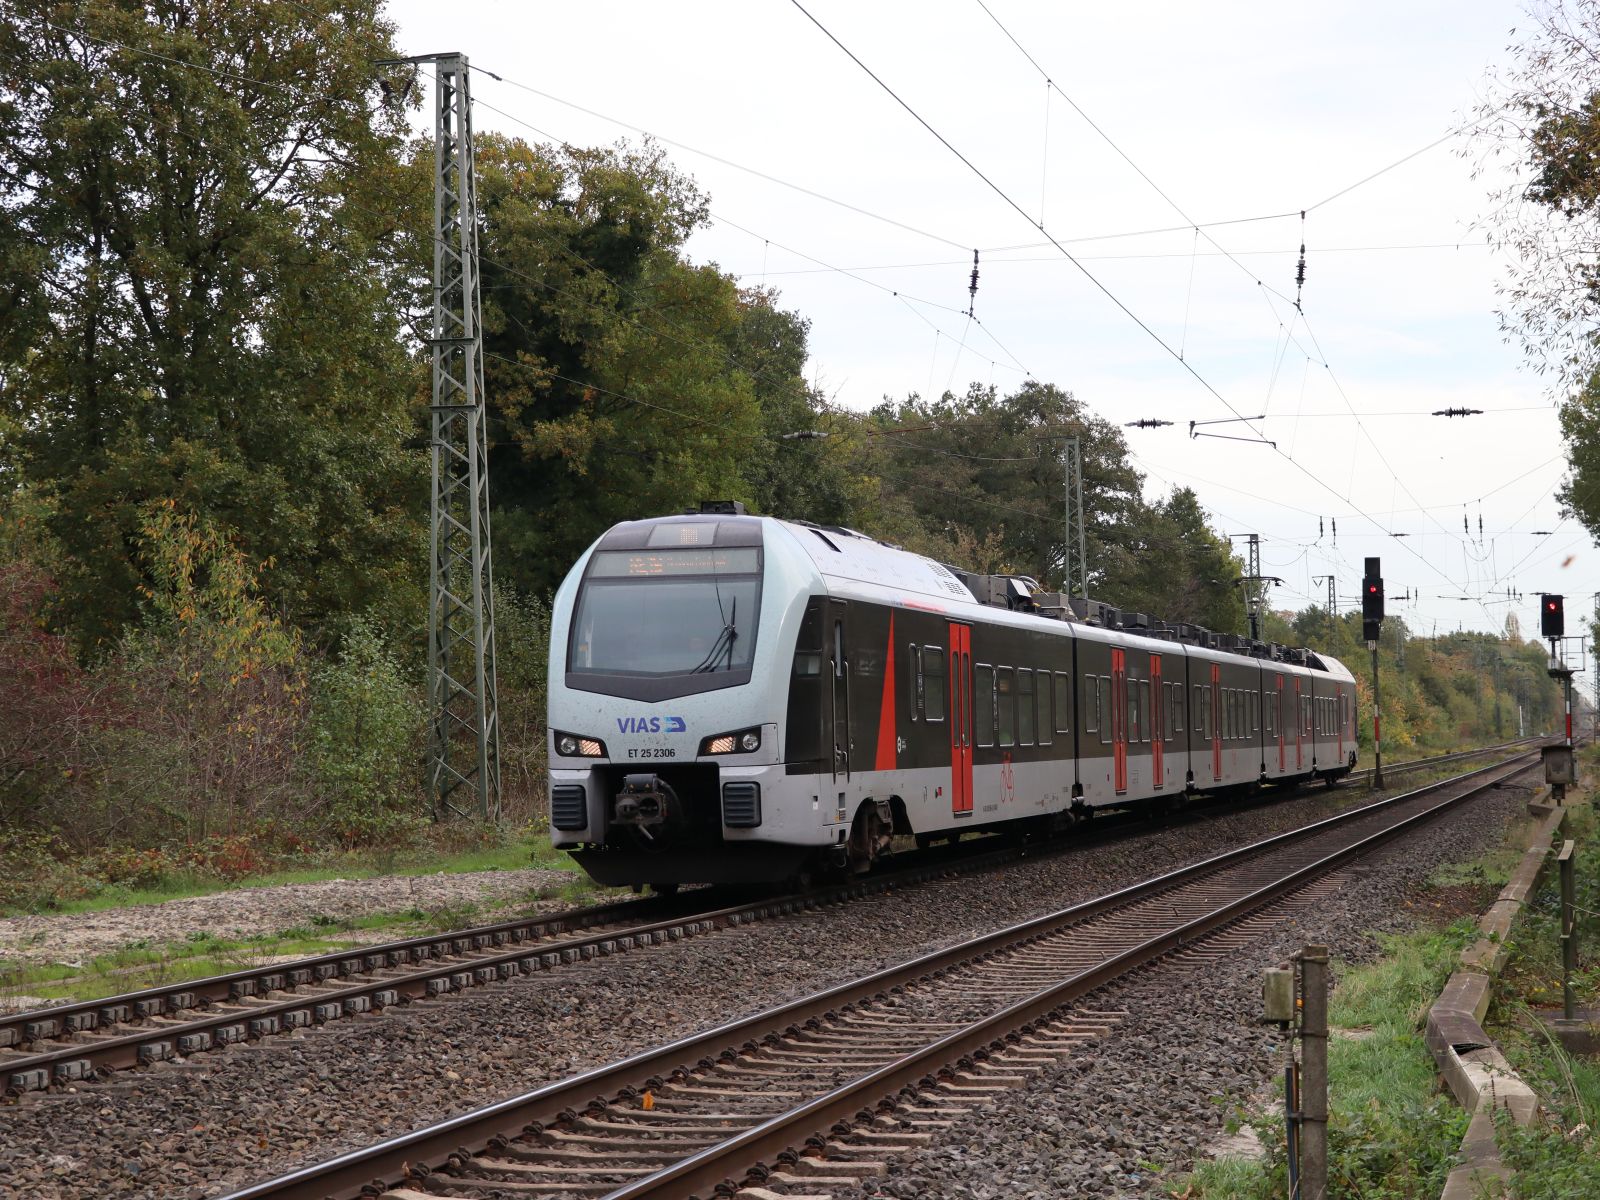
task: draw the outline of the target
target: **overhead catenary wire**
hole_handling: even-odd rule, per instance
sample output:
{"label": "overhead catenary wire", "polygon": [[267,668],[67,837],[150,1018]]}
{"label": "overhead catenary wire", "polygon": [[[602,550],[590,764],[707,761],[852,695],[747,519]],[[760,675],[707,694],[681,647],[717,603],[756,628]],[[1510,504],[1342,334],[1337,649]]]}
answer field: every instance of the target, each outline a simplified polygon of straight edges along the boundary
{"label": "overhead catenary wire", "polygon": [[[220,78],[226,78],[244,82],[250,82],[265,87],[273,87],[284,91],[284,85],[271,83],[260,80],[251,80],[246,76],[239,75],[233,72],[220,71],[200,64],[189,63],[152,52],[141,51],[136,47],[121,47],[141,53],[148,53],[150,57],[173,63],[174,65],[207,71],[207,72]],[[95,38],[91,35],[83,35],[90,40],[96,41],[102,44],[110,44],[104,39]],[[1423,506],[1419,504],[1418,509],[1420,510],[1424,508],[1441,507],[1439,506]],[[1341,193],[1337,193],[1333,196],[1328,197],[1328,201],[1334,199]],[[578,385],[580,381],[568,380],[570,382]],[[63,30],[63,32],[74,33],[78,31]],[[652,407],[664,408],[666,406],[652,405]],[[51,27],[61,30],[61,26],[53,26]],[[1515,481],[1507,481],[1509,482],[1501,487],[1509,486],[1509,483]],[[1190,225],[1176,228],[1191,228]],[[1380,414],[1360,414],[1363,415],[1382,415]],[[847,414],[853,417],[858,414]],[[1348,501],[1348,497],[1340,497]],[[1310,416],[1319,414],[1305,414]],[[1366,177],[1373,178],[1377,175]],[[1364,512],[1360,515],[1367,516]],[[930,446],[929,449],[935,449]],[[1335,495],[1339,494],[1335,491]],[[1369,521],[1372,518],[1368,517]],[[1318,203],[1325,203],[1325,201]],[[526,364],[519,364],[525,366]],[[681,414],[686,416],[688,414]],[[1398,163],[1393,165],[1399,165]]]}
{"label": "overhead catenary wire", "polygon": [[[820,259],[763,235],[723,215],[708,210],[708,217],[762,243],[764,255],[768,248],[773,247],[815,263],[824,270],[836,272],[871,287],[907,301],[967,318],[971,322],[976,322],[990,341],[1012,361],[1006,368],[1020,371],[1026,378],[1033,375],[987,325],[968,311],[910,294],[830,265]],[[554,134],[475,96],[473,105],[495,113],[554,143],[564,141]],[[944,337],[954,337],[931,323],[927,322]],[[595,270],[601,270],[588,263]]]}
{"label": "overhead catenary wire", "polygon": [[[1032,224],[1028,214],[1011,196],[947,139],[810,12],[800,0],[791,0],[791,4],[909,115],[975,175],[1009,207]],[[1046,237],[1091,283],[1190,374],[1202,387],[1240,420],[1245,420],[1238,409],[1190,363],[1179,357],[1174,349],[1046,230]],[[1339,498],[1356,514],[1381,529],[1382,523],[1333,486],[1278,447],[1270,446],[1273,450],[1319,486]],[[1405,546],[1406,551],[1452,585],[1457,582],[1414,547]]]}

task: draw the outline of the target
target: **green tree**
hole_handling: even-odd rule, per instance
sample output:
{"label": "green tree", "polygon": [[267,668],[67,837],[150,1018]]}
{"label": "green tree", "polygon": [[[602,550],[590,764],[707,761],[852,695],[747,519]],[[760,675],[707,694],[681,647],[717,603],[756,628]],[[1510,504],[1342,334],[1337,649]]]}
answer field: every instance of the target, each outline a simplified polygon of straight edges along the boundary
{"label": "green tree", "polygon": [[1481,169],[1493,168],[1505,182],[1496,188],[1484,226],[1507,262],[1502,327],[1520,341],[1530,363],[1553,380],[1570,469],[1558,495],[1568,514],[1576,516],[1594,536],[1600,537],[1600,266],[1591,250],[1600,240],[1600,4],[1593,0],[1549,0],[1529,8],[1507,63],[1494,74],[1471,127]]}
{"label": "green tree", "polygon": [[1492,169],[1497,183],[1484,224],[1493,244],[1509,252],[1502,322],[1539,370],[1554,373],[1559,391],[1577,391],[1600,364],[1594,333],[1600,313],[1600,268],[1588,252],[1574,252],[1574,247],[1592,247],[1600,235],[1600,5],[1593,0],[1545,0],[1530,6],[1505,64],[1494,71],[1468,130],[1472,135],[1467,153],[1478,153],[1480,174]]}
{"label": "green tree", "polygon": [[229,0],[85,0],[69,6],[45,0],[15,0],[0,19],[0,411],[19,434],[10,466],[51,501],[51,527],[61,551],[62,611],[88,643],[106,645],[137,615],[139,586],[149,582],[136,553],[139,513],[148,503],[170,498],[207,525],[234,530],[242,553],[263,564],[263,593],[296,622],[316,624],[337,610],[361,607],[405,577],[419,501],[419,456],[406,448],[416,369],[399,342],[396,240],[402,113],[382,106],[371,61],[389,45],[393,27],[379,18],[380,0],[233,3]]}
{"label": "green tree", "polygon": [[[536,595],[549,591],[588,541],[615,521],[677,511],[701,498],[749,496],[741,466],[763,435],[756,371],[781,372],[780,387],[802,391],[803,324],[768,334],[758,368],[740,358],[761,337],[746,334],[756,314],[773,323],[762,296],[740,293],[733,281],[711,265],[692,265],[680,253],[686,237],[706,219],[706,201],[654,146],[634,150],[555,148],[492,136],[479,139],[482,269],[491,485],[498,573],[521,592]],[[799,354],[782,343],[798,338]]]}
{"label": "green tree", "polygon": [[[1030,381],[1004,398],[993,388],[974,383],[962,397],[949,393],[932,402],[913,395],[902,402],[885,402],[872,411],[870,472],[881,476],[886,491],[903,497],[916,525],[891,539],[970,568],[1026,573],[1048,586],[1059,585],[1063,574],[1065,437],[1081,438],[1091,594],[1098,596],[1116,547],[1126,540],[1130,518],[1140,509],[1140,477],[1129,464],[1121,430],[1090,413],[1071,393],[1049,384]],[[952,547],[982,549],[983,561],[957,561]]]}
{"label": "green tree", "polygon": [[1132,611],[1144,612],[1164,620],[1189,622],[1220,632],[1245,634],[1247,625],[1243,589],[1237,583],[1245,571],[1226,539],[1211,529],[1192,489],[1180,486],[1166,498],[1132,512],[1123,541],[1109,549],[1110,559],[1104,585],[1105,597]]}
{"label": "green tree", "polygon": [[822,524],[847,525],[873,516],[879,481],[860,470],[865,424],[860,416],[833,410],[816,390],[803,383],[809,321],[779,307],[776,291],[753,289],[740,292],[741,318],[735,346],[737,359],[749,374],[761,412],[761,439],[750,442],[740,465],[754,509],[767,514]]}

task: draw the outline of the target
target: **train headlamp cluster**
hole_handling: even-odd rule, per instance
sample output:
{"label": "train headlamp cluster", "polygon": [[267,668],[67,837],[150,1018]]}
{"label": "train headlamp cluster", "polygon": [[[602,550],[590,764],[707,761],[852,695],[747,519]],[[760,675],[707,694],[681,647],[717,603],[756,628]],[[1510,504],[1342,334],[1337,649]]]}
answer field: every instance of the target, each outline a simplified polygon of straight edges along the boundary
{"label": "train headlamp cluster", "polygon": [[600,739],[581,736],[554,730],[555,747],[558,754],[564,757],[580,757],[601,758],[606,757],[605,745]]}
{"label": "train headlamp cluster", "polygon": [[699,751],[701,755],[717,755],[754,752],[761,747],[761,731],[759,727],[749,729],[716,735],[703,739]]}

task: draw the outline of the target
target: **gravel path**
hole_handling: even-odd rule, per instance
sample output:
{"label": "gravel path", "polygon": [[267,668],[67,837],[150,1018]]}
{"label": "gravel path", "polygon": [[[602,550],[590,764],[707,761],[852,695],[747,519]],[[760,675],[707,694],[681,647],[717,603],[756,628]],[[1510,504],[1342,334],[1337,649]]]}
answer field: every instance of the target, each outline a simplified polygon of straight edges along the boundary
{"label": "gravel path", "polygon": [[[545,1083],[986,930],[1055,909],[1323,815],[1341,796],[1320,792],[1198,824],[1147,833],[975,878],[942,880],[832,909],[715,933],[629,955],[600,959],[393,1013],[165,1065],[60,1095],[33,1095],[0,1110],[0,1197],[205,1197]],[[1096,998],[1132,1011],[1114,1038],[1074,1059],[1016,1098],[1014,1109],[976,1116],[947,1149],[901,1159],[881,1189],[886,1195],[1070,1195],[1069,1179],[1042,1187],[1032,1170],[1066,1171],[1079,1153],[1099,1193],[1137,1191],[1138,1155],[1176,1164],[1219,1126],[1224,1115],[1208,1094],[1256,1090],[1267,1052],[1254,1021],[1259,964],[1286,952],[1274,947],[1240,954],[1183,985],[1184,1007],[1201,1024],[1188,1053],[1205,1076],[1179,1084],[1170,1048],[1173,984],[1152,978],[1124,996]],[[1317,931],[1347,955],[1363,944],[1378,895],[1397,905],[1432,863],[1460,858],[1497,833],[1526,792],[1489,802],[1477,833],[1432,832],[1373,873],[1309,927],[1290,930],[1282,945],[1297,945]],[[1121,1105],[1094,1104],[1100,1123],[1085,1122],[1085,1098],[1110,1095]],[[1116,1177],[1099,1169],[1107,1152],[1124,1174]]]}
{"label": "gravel path", "polygon": [[203,932],[224,938],[245,938],[314,925],[338,924],[369,915],[410,910],[439,911],[520,898],[537,889],[557,887],[575,881],[572,873],[542,868],[384,877],[243,888],[152,904],[83,912],[0,918],[0,958],[15,963],[76,963],[143,941],[153,944],[185,941],[192,933]]}

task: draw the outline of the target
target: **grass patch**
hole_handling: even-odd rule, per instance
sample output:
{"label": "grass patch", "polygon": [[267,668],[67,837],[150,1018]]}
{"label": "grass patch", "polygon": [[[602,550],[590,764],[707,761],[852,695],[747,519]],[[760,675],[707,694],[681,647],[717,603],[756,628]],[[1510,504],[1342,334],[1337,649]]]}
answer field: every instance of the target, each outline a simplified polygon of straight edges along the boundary
{"label": "grass patch", "polygon": [[[545,832],[528,830],[513,838],[494,833],[468,832],[480,843],[463,847],[444,844],[414,846],[404,850],[376,849],[324,855],[311,862],[226,880],[198,871],[172,871],[138,884],[112,882],[99,884],[91,895],[44,904],[0,908],[0,916],[42,911],[74,913],[161,903],[169,900],[209,895],[240,888],[370,878],[380,876],[414,876],[526,869],[530,867],[565,871],[586,882],[581,870],[567,854],[553,849]],[[461,833],[441,830],[444,837],[454,841]]]}
{"label": "grass patch", "polygon": [[[1498,991],[1511,1002],[1538,1007],[1562,1004],[1559,928],[1559,876],[1552,864],[1513,932],[1510,957]],[[1566,835],[1577,843],[1575,870],[1578,944],[1580,948],[1579,968],[1573,982],[1580,1003],[1592,1004],[1600,993],[1600,890],[1600,827],[1592,806],[1574,804],[1567,816]]]}
{"label": "grass patch", "polygon": [[[1410,1200],[1437,1196],[1467,1123],[1466,1115],[1436,1089],[1436,1070],[1421,1036],[1427,1010],[1474,934],[1472,924],[1462,921],[1443,929],[1425,929],[1381,938],[1382,958],[1366,966],[1336,965],[1337,986],[1330,1001],[1330,1024],[1336,1032],[1330,1043],[1329,1196],[1381,1200]],[[1224,1159],[1202,1163],[1173,1193],[1199,1200],[1272,1200],[1287,1193],[1286,1141],[1282,1118],[1251,1110],[1243,1118],[1256,1132],[1269,1152],[1263,1161]],[[1338,1030],[1359,1031],[1360,1037],[1339,1036]]]}
{"label": "grass patch", "polygon": [[[390,941],[454,930],[493,921],[533,901],[554,901],[576,905],[593,902],[609,892],[594,885],[586,876],[576,876],[568,883],[533,890],[489,904],[465,903],[369,914],[350,918],[317,914],[298,927],[242,939],[219,938],[198,930],[182,941],[154,944],[141,939],[115,951],[80,962],[14,965],[0,958],[0,998],[11,996],[83,1000],[243,970],[282,956],[304,957],[345,951],[379,941]],[[173,898],[153,892],[158,899]]]}
{"label": "grass patch", "polygon": [[[1511,1195],[1519,1200],[1600,1196],[1600,1140],[1594,1128],[1600,1121],[1600,1061],[1568,1055],[1542,1024],[1539,1015],[1558,1015],[1561,998],[1558,874],[1552,868],[1525,911],[1512,937],[1510,961],[1499,985],[1489,1030],[1518,1074],[1540,1097],[1544,1117],[1522,1130],[1507,1118],[1496,1125],[1502,1156],[1514,1172]],[[1577,844],[1575,879],[1580,959],[1573,986],[1580,1005],[1593,1006],[1600,995],[1600,824],[1591,805],[1577,804],[1569,811],[1566,832]],[[1590,751],[1581,772],[1592,779],[1600,763]]]}
{"label": "grass patch", "polygon": [[[1366,965],[1335,964],[1336,987],[1330,1000],[1330,1159],[1329,1197],[1355,1200],[1433,1200],[1442,1189],[1469,1118],[1439,1087],[1436,1068],[1423,1039],[1427,1011],[1459,962],[1459,953],[1477,937],[1475,919],[1460,919],[1446,926],[1425,926],[1403,934],[1379,936],[1380,957]],[[1170,1192],[1190,1200],[1272,1200],[1287,1193],[1286,1143],[1283,1119],[1245,1106],[1235,1119],[1254,1128],[1268,1152],[1264,1160],[1225,1159],[1202,1162]],[[1521,856],[1526,826],[1509,835],[1505,844],[1470,862],[1446,865],[1433,872],[1427,883],[1437,889],[1502,885]],[[1600,1194],[1596,1191],[1529,1193],[1550,1196]]]}

